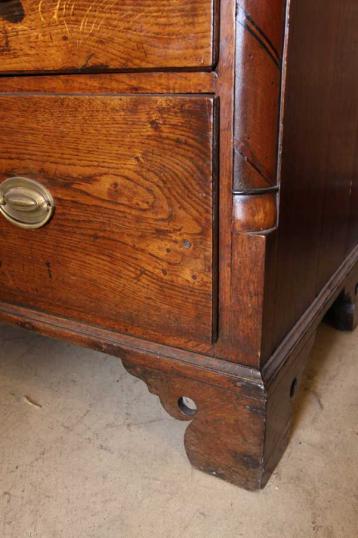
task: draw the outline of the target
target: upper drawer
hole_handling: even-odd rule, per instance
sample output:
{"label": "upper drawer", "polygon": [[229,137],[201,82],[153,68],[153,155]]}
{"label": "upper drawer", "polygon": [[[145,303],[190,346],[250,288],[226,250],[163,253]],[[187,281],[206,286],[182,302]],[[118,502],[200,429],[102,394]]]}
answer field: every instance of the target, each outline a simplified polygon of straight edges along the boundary
{"label": "upper drawer", "polygon": [[[216,337],[212,329],[216,324],[216,292],[214,167],[216,156],[214,141],[214,99],[206,96],[134,96],[0,95],[0,181],[2,192],[0,223],[0,301],[24,305],[56,315],[167,343],[210,342]],[[37,200],[32,188],[21,194],[17,187],[5,194],[3,181],[15,177],[31,179],[49,190],[56,204],[53,218],[38,230],[23,229],[2,217],[16,207],[25,220],[33,215],[31,200]]]}
{"label": "upper drawer", "polygon": [[214,62],[214,0],[113,0],[107,1],[89,0],[1,0],[0,5],[0,69],[2,73],[59,71],[66,72],[82,70],[94,70],[98,71],[136,69],[183,68],[210,68]]}

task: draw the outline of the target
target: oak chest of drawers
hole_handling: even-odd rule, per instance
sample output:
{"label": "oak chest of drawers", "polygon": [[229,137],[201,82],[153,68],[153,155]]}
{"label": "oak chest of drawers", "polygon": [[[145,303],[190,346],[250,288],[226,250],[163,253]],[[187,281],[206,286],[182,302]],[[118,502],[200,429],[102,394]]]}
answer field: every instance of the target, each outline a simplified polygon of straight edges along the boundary
{"label": "oak chest of drawers", "polygon": [[330,1],[286,0],[126,0],[107,2],[84,0],[9,0],[0,2],[0,319],[56,337],[63,338],[118,356],[130,372],[144,380],[172,416],[189,422],[184,441],[189,458],[195,467],[249,489],[263,487],[281,457],[289,437],[292,406],[318,325],[324,316],[341,329],[353,329],[357,323],[358,261],[358,103],[358,7],[355,0]]}

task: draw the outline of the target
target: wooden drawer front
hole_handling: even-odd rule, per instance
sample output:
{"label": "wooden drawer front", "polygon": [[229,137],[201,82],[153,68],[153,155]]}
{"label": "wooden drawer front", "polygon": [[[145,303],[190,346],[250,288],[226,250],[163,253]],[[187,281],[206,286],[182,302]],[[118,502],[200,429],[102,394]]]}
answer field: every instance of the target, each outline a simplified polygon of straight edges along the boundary
{"label": "wooden drawer front", "polygon": [[113,0],[109,1],[89,0],[9,0],[0,3],[0,72],[72,71],[93,69],[99,71],[109,70],[163,68],[207,68],[213,65],[214,29],[214,0]]}
{"label": "wooden drawer front", "polygon": [[211,342],[215,323],[213,261],[213,167],[214,99],[209,97],[131,96],[2,95],[0,99],[0,182],[11,176],[22,176],[38,181],[50,191],[56,202],[55,214],[49,223],[37,230],[23,230],[0,217],[0,300],[32,307],[54,314],[168,342],[190,339],[201,342]]}

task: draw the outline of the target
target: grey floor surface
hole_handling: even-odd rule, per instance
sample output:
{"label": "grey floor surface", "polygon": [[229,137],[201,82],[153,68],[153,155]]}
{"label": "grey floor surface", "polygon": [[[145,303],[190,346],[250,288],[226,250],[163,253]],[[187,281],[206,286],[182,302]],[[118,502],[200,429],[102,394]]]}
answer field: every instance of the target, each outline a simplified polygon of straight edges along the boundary
{"label": "grey floor surface", "polygon": [[14,328],[1,325],[0,330],[0,401],[1,423],[0,448],[0,538],[130,538],[134,537],[263,538],[355,538],[358,534],[358,434],[357,405],[358,333],[339,333],[323,325],[320,330],[305,381],[298,399],[294,433],[288,450],[266,489],[258,493],[249,493],[192,469],[187,461],[182,443],[185,424],[168,417],[156,398],[148,393],[145,384],[125,373],[120,360]]}

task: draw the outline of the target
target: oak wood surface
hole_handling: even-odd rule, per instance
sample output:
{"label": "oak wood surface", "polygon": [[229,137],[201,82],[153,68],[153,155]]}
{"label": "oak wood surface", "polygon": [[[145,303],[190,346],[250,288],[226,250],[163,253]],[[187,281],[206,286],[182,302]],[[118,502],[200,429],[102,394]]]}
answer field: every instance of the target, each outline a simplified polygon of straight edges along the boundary
{"label": "oak wood surface", "polygon": [[271,341],[265,354],[266,360],[288,331],[309,306],[325,284],[350,251],[358,244],[358,206],[357,202],[358,168],[357,150],[358,138],[358,47],[358,5],[355,0],[327,1],[291,0],[289,18],[290,22],[287,51],[287,78],[285,82],[284,108],[282,112],[282,153],[280,169],[280,217],[277,235],[276,253],[267,260],[267,264],[276,266],[274,299],[267,307],[267,316],[274,318],[273,329],[265,338],[266,342]]}
{"label": "oak wood surface", "polygon": [[[145,94],[149,93],[160,94],[199,94],[203,93],[214,94],[218,91],[218,75],[214,72],[177,72],[167,71],[165,72],[144,72],[122,73],[90,74],[52,75],[5,76],[0,78],[0,92],[60,93],[89,94]],[[220,78],[220,88],[222,83]]]}
{"label": "oak wood surface", "polygon": [[234,164],[232,183],[234,205],[232,215],[233,240],[231,262],[231,310],[230,331],[231,337],[237,348],[235,360],[259,368],[263,354],[263,344],[271,333],[272,320],[271,311],[275,299],[274,280],[275,269],[271,256],[275,249],[274,235],[277,224],[277,165],[280,100],[284,30],[285,0],[262,2],[258,0],[239,0],[237,4],[235,50],[235,91],[233,156]]}
{"label": "oak wood surface", "polygon": [[184,345],[187,340],[210,343],[215,336],[216,310],[215,282],[214,183],[214,101],[211,97],[127,96],[72,96],[0,95],[0,114],[1,180],[16,175],[30,177],[47,186],[57,202],[53,220],[43,228],[35,231],[22,230],[0,219],[1,300],[30,306],[55,314],[159,340]]}
{"label": "oak wood surface", "polygon": [[[220,3],[220,50],[219,61],[215,73],[183,73],[177,72],[149,73],[127,73],[81,76],[7,77],[0,79],[0,88],[4,91],[44,93],[59,91],[66,93],[115,94],[119,92],[128,93],[214,93],[220,98],[220,125],[219,240],[220,250],[218,279],[220,309],[218,338],[215,344],[200,343],[201,351],[238,362],[258,365],[262,356],[266,360],[284,333],[283,325],[288,329],[298,318],[303,309],[298,304],[301,299],[301,292],[297,293],[291,305],[291,271],[284,268],[286,254],[298,238],[287,231],[289,248],[284,250],[284,243],[277,241],[277,232],[264,233],[261,248],[257,250],[258,241],[250,230],[239,235],[231,191],[233,176],[232,163],[233,125],[239,128],[246,127],[244,132],[257,147],[265,150],[276,147],[275,130],[267,129],[270,107],[259,106],[270,81],[266,69],[274,64],[272,54],[282,49],[283,2],[278,1],[262,6],[254,0],[240,1],[237,6],[234,0]],[[348,203],[350,210],[349,240],[350,250],[356,243],[357,231],[356,202],[356,184],[352,180],[352,196]],[[253,63],[243,61],[250,50],[262,60],[256,70],[258,83],[253,93],[245,90],[252,74]],[[326,234],[326,243],[327,259],[333,256],[330,247],[330,229],[336,237],[339,232],[327,211],[327,225],[321,222],[322,232]],[[243,95],[252,106],[253,115],[247,115],[240,99],[236,99],[236,112],[234,116],[233,94],[236,76],[236,91],[244,91]],[[250,310],[251,299],[245,291],[248,287],[252,290],[256,303],[261,305],[256,317],[241,314]],[[288,214],[298,222],[293,205],[304,204],[304,195],[292,195],[292,212],[288,204]],[[289,192],[302,183],[292,181],[288,177],[283,180],[283,193]],[[257,216],[265,208],[253,194],[258,209]],[[337,257],[336,263],[324,261],[333,271],[339,261]],[[264,268],[263,272],[258,271],[255,278],[252,269],[253,262],[256,268]],[[285,210],[281,202],[281,221],[285,222]],[[325,204],[333,204],[332,197],[326,195]],[[288,316],[281,314],[278,304],[287,304],[282,309]],[[252,341],[243,340],[243,334],[251,335]],[[236,43],[240,49],[234,65]],[[252,349],[252,353],[249,358],[243,349]],[[277,79],[271,90],[277,94]],[[263,214],[263,222],[271,220],[268,215]],[[256,185],[249,182],[245,185],[250,189]],[[296,256],[300,255],[300,247],[296,247]],[[305,279],[305,285],[309,285],[310,278]],[[350,33],[346,43],[353,39]],[[254,262],[252,258],[252,252],[256,252]],[[329,6],[328,18],[333,7]],[[298,41],[301,33],[297,29]],[[281,230],[280,237],[287,232]],[[280,245],[281,253],[276,256]],[[251,121],[245,123],[245,116]],[[292,91],[288,85],[287,93]],[[252,348],[253,341],[257,347]],[[296,260],[293,254],[292,263]],[[278,326],[281,322],[281,333]],[[237,33],[235,37],[235,21]]]}
{"label": "oak wood surface", "polygon": [[[356,0],[291,0],[285,28],[285,0],[234,0],[154,0],[93,3],[77,0],[40,2],[11,0],[0,3],[0,68],[7,75],[0,77],[0,179],[19,173],[41,181],[54,193],[58,208],[51,223],[41,230],[25,233],[0,220],[0,318],[52,336],[64,338],[123,358],[127,369],[145,381],[172,416],[191,421],[184,440],[190,461],[202,470],[248,488],[263,487],[288,442],[294,391],[300,380],[318,324],[334,302],[330,317],[337,326],[352,329],[358,322],[358,263],[357,100],[351,97],[358,93],[357,50],[358,6]],[[186,414],[179,402],[182,396],[194,398],[198,412]],[[103,26],[92,23],[103,9]],[[27,8],[40,5],[39,16]],[[16,71],[26,76],[7,76]]]}
{"label": "oak wood surface", "polygon": [[[249,489],[257,489],[263,487],[272,473],[289,441],[293,414],[293,401],[300,387],[303,370],[307,363],[317,327],[324,314],[339,293],[358,280],[358,247],[347,258],[294,329],[284,340],[262,371],[220,360],[127,336],[22,308],[0,303],[0,318],[28,329],[34,329],[44,334],[72,339],[78,343],[120,357],[128,371],[146,382],[150,391],[157,395],[167,412],[175,418],[189,422],[185,435],[185,446],[189,459],[194,466],[212,475]],[[192,398],[196,408],[193,412],[183,406],[182,397]]]}
{"label": "oak wood surface", "polygon": [[216,0],[112,0],[108,1],[82,0],[8,0],[0,2],[0,71],[4,73],[15,72],[73,71],[108,70],[182,68],[208,69],[215,63]]}
{"label": "oak wood surface", "polygon": [[[218,164],[220,180],[218,187],[219,195],[218,200],[220,225],[218,229],[220,249],[218,281],[220,308],[218,339],[213,343],[194,342],[191,338],[187,339],[187,346],[199,351],[224,358],[230,357],[234,362],[240,362],[242,355],[238,342],[236,330],[232,331],[232,314],[231,309],[232,299],[231,258],[232,186],[232,156],[234,93],[235,7],[235,0],[228,0],[220,4],[220,54],[215,73],[154,72],[83,75],[31,76],[9,76],[0,78],[0,89],[4,92],[30,92],[38,94],[57,92],[79,94],[86,93],[95,94],[108,93],[114,95],[119,92],[128,93],[205,93],[216,94],[220,102],[217,124],[220,128],[219,160]],[[172,343],[178,342],[173,336]]]}
{"label": "oak wood surface", "polygon": [[266,3],[259,0],[238,0],[236,20],[236,62],[234,168],[233,188],[237,192],[245,192],[277,186],[277,159],[279,112],[284,34],[284,20],[286,0],[272,0]]}

